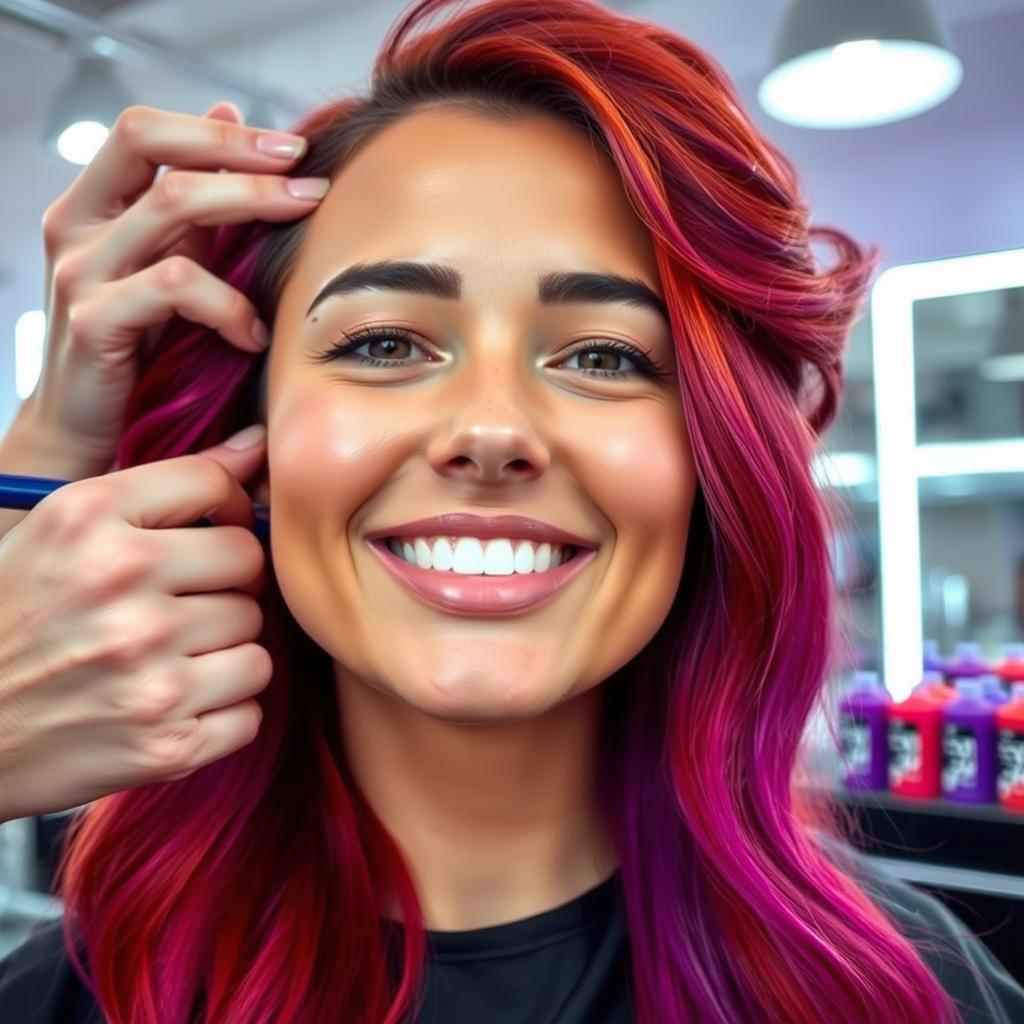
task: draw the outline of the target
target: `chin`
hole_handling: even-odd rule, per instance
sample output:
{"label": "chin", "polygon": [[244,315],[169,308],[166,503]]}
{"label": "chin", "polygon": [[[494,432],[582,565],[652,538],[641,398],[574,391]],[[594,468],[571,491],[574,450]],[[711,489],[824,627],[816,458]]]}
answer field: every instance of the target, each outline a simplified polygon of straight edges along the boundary
{"label": "chin", "polygon": [[539,717],[567,698],[561,694],[554,694],[540,687],[524,691],[503,687],[492,678],[476,683],[445,684],[443,688],[425,686],[418,684],[400,693],[392,691],[409,706],[430,717],[449,722],[464,724],[495,724]]}

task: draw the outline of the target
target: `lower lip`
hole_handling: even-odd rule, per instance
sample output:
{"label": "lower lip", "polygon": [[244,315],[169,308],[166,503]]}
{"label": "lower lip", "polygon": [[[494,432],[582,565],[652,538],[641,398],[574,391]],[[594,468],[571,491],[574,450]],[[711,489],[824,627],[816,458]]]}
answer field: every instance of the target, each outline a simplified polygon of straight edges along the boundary
{"label": "lower lip", "polygon": [[586,568],[597,553],[596,549],[579,550],[573,558],[554,569],[541,573],[517,574],[502,576],[464,575],[449,571],[443,572],[421,568],[398,557],[389,548],[386,541],[371,541],[370,546],[385,567],[394,577],[423,601],[443,611],[484,615],[520,613],[537,608],[548,601]]}

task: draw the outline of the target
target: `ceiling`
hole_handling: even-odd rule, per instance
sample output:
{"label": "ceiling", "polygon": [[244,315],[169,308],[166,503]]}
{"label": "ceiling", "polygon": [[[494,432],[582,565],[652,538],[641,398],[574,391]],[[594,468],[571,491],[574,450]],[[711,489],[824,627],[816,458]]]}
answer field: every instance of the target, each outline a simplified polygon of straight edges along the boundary
{"label": "ceiling", "polygon": [[[890,264],[1024,245],[1024,132],[1019,97],[1024,96],[1024,65],[1019,56],[1024,34],[1024,0],[932,0],[936,12],[949,28],[966,70],[960,91],[939,108],[899,124],[842,132],[817,132],[778,124],[757,109],[754,89],[768,59],[772,38],[789,2],[785,0],[619,0],[607,5],[662,24],[703,46],[733,79],[759,129],[794,160],[817,222],[840,226],[861,240],[880,242]],[[408,0],[146,0],[65,0],[64,6],[109,19],[111,24],[293,96],[301,108],[362,85],[382,37]],[[46,205],[70,184],[79,170],[45,153],[37,140],[49,100],[71,69],[71,53],[62,41],[0,15],[0,145],[7,158],[0,165],[0,430],[13,414],[13,324],[18,314],[42,302],[42,259],[38,222]],[[140,102],[197,113],[218,98],[240,98],[200,82],[126,66],[118,74]],[[869,372],[868,345],[858,345],[848,363],[850,375]]]}

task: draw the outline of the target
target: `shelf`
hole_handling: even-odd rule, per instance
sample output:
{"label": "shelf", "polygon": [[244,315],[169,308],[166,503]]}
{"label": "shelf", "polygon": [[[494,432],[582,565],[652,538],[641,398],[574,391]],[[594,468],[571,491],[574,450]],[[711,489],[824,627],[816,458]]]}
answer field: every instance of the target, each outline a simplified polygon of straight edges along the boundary
{"label": "shelf", "polygon": [[1013,813],[996,804],[967,804],[945,799],[914,799],[897,796],[887,791],[856,791],[840,788],[835,792],[844,802],[858,807],[981,821],[996,822],[1018,828],[1024,828],[1024,813]]}

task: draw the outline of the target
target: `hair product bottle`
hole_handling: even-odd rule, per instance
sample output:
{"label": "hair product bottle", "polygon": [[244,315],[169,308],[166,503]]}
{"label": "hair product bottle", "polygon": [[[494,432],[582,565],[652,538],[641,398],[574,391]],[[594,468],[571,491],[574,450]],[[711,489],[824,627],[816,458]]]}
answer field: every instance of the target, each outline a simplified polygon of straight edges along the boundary
{"label": "hair product bottle", "polygon": [[951,682],[956,679],[967,678],[973,678],[990,673],[992,669],[989,665],[981,656],[979,643],[968,641],[962,641],[955,645],[953,657],[946,664],[946,678]]}
{"label": "hair product bottle", "polygon": [[992,703],[997,706],[1001,706],[1009,701],[1010,697],[1007,689],[998,675],[994,673],[991,673],[978,677],[982,684],[983,696]]}
{"label": "hair product bottle", "polygon": [[943,703],[954,698],[956,694],[955,688],[945,682],[944,676],[938,670],[929,670],[924,673],[921,682],[916,685],[913,692],[919,692],[930,696]]}
{"label": "hair product bottle", "polygon": [[943,701],[928,692],[933,683],[925,680],[905,700],[890,704],[887,708],[889,762],[888,767],[889,789],[896,795],[917,799],[933,799],[941,796],[941,777],[942,761],[941,738]]}
{"label": "hair product bottle", "polygon": [[844,785],[851,789],[885,790],[888,781],[887,772],[888,749],[886,708],[893,701],[876,671],[858,670],[853,673],[853,682],[840,701],[840,730],[842,741],[843,762],[846,773],[843,779]]}
{"label": "hair product bottle", "polygon": [[1024,644],[1018,643],[1009,643],[1002,646],[1002,661],[993,670],[998,677],[1008,686],[1014,682],[1024,681]]}
{"label": "hair product bottle", "polygon": [[949,800],[979,803],[994,802],[996,798],[995,774],[996,769],[995,706],[984,698],[981,678],[958,678],[955,682],[957,696],[943,706],[943,752],[942,791]]}
{"label": "hair product bottle", "polygon": [[997,746],[999,765],[997,785],[999,803],[1007,810],[1024,813],[1024,681],[1016,681],[1011,684],[1011,700],[996,710]]}
{"label": "hair product bottle", "polygon": [[944,680],[946,677],[946,663],[940,652],[938,641],[933,639],[925,639],[923,647],[923,670],[925,674],[932,672],[938,672]]}

